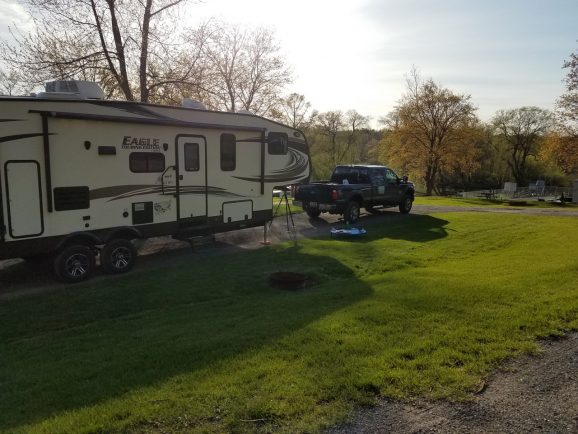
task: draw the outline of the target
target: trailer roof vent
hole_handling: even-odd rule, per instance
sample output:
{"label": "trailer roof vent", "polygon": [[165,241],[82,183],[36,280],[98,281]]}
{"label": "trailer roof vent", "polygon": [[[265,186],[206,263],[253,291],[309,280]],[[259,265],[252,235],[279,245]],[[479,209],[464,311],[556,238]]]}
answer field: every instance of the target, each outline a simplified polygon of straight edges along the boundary
{"label": "trailer roof vent", "polygon": [[59,81],[47,82],[45,85],[46,92],[42,92],[38,94],[38,98],[65,99],[104,99],[104,93],[98,84],[94,82],[74,80],[76,81]]}
{"label": "trailer roof vent", "polygon": [[190,98],[183,98],[182,101],[182,106],[186,108],[201,110],[205,110],[207,109],[205,105],[201,102]]}

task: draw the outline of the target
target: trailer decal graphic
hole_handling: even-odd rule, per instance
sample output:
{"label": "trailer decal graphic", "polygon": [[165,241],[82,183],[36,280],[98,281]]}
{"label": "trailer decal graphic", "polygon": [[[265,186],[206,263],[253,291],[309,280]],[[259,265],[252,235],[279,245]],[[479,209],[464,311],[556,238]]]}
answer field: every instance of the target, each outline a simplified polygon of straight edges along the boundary
{"label": "trailer decal graphic", "polygon": [[[107,201],[114,201],[130,197],[140,196],[144,195],[164,193],[166,195],[172,195],[176,194],[176,186],[148,185],[120,185],[115,186],[99,188],[90,191],[90,200],[105,199],[110,199]],[[180,194],[206,194],[218,196],[237,197],[241,197],[242,195],[230,192],[220,187],[204,186],[185,185],[179,187]]]}
{"label": "trailer decal graphic", "polygon": [[[284,182],[291,181],[302,178],[303,174],[307,169],[308,165],[308,158],[300,152],[292,148],[289,148],[290,159],[288,165],[282,169],[272,171],[272,175],[265,176],[265,182]],[[261,177],[256,175],[251,177],[236,177],[234,178],[252,182],[261,182]]]}
{"label": "trailer decal graphic", "polygon": [[124,136],[123,141],[121,147],[122,149],[139,150],[149,150],[160,151],[160,139],[156,138],[143,138],[127,136]]}
{"label": "trailer decal graphic", "polygon": [[[34,137],[39,137],[43,136],[43,133],[31,133],[29,134],[12,135],[8,136],[0,137],[0,143],[5,142],[17,140]],[[51,135],[55,135],[53,134],[48,134]]]}
{"label": "trailer decal graphic", "polygon": [[160,214],[164,213],[170,210],[172,202],[169,200],[170,201],[166,201],[155,203],[154,204],[154,210],[157,215]]}

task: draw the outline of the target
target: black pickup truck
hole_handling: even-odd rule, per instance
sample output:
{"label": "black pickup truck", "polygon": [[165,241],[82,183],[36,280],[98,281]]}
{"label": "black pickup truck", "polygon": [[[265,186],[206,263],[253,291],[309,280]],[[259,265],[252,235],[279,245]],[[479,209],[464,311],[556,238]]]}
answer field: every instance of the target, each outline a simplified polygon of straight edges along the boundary
{"label": "black pickup truck", "polygon": [[334,170],[329,182],[317,182],[295,186],[293,205],[301,206],[312,219],[319,216],[321,212],[328,212],[332,214],[342,214],[346,222],[353,223],[359,219],[361,206],[373,214],[376,206],[398,206],[401,213],[409,213],[412,207],[415,191],[413,183],[407,181],[406,177],[400,178],[389,168],[385,166],[369,165],[339,165]]}

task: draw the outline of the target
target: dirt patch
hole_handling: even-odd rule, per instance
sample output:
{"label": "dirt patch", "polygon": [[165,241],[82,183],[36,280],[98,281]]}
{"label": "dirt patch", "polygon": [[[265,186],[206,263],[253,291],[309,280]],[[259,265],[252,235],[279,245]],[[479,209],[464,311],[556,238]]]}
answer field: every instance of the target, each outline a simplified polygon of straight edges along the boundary
{"label": "dirt patch", "polygon": [[578,333],[573,333],[560,340],[548,340],[540,342],[541,351],[539,355],[519,357],[507,363],[487,380],[485,388],[469,402],[455,404],[444,402],[419,402],[408,404],[383,400],[375,408],[359,411],[353,418],[351,422],[329,431],[330,434],[391,432],[402,433],[515,433],[531,432],[552,433],[578,433]]}

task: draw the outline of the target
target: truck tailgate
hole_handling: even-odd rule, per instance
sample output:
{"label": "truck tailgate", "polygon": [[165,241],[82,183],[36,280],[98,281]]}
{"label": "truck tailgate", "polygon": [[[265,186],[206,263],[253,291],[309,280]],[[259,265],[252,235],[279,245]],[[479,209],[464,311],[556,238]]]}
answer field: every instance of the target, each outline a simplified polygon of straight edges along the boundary
{"label": "truck tailgate", "polygon": [[304,202],[309,202],[313,201],[321,203],[326,203],[333,202],[331,197],[331,193],[334,188],[333,184],[319,183],[313,183],[300,186],[298,191],[295,195],[295,199]]}

